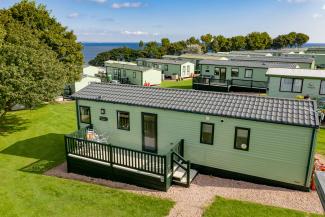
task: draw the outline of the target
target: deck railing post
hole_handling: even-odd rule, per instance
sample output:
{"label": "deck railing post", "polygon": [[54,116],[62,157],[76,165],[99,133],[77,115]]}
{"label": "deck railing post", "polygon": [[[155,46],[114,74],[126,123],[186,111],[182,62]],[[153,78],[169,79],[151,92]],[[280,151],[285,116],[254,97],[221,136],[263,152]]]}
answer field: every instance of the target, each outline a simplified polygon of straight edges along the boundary
{"label": "deck railing post", "polygon": [[187,175],[186,173],[187,177],[187,187],[191,186],[190,185],[190,179],[191,165],[190,161],[187,161]]}
{"label": "deck railing post", "polygon": [[184,139],[181,139],[180,144],[180,154],[183,158],[184,156]]}
{"label": "deck railing post", "polygon": [[167,185],[167,178],[168,174],[167,169],[167,156],[165,156],[167,155],[163,156],[164,162],[164,185],[166,186],[166,190],[168,186]]}
{"label": "deck railing post", "polygon": [[113,158],[112,147],[109,143],[108,147],[109,153],[109,159],[108,160],[112,168],[113,164]]}
{"label": "deck railing post", "polygon": [[65,149],[66,155],[67,169],[68,174],[70,170],[69,171],[69,166],[68,151],[69,150],[68,146],[70,143],[69,139],[71,139],[69,137],[65,136],[64,135]]}

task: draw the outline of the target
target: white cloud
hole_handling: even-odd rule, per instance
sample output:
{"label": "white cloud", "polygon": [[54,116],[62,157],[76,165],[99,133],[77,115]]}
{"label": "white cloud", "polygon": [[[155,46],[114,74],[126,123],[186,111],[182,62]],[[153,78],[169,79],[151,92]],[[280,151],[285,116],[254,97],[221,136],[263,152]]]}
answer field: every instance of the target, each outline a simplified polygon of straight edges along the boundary
{"label": "white cloud", "polygon": [[325,10],[325,3],[322,7],[323,10]]}
{"label": "white cloud", "polygon": [[314,13],[313,16],[314,19],[322,18],[323,16],[323,15],[318,13]]}
{"label": "white cloud", "polygon": [[98,4],[106,3],[108,1],[106,0],[90,0],[93,2],[100,3]]}
{"label": "white cloud", "polygon": [[282,2],[293,3],[303,3],[310,2],[313,0],[278,0],[278,2]]}
{"label": "white cloud", "polygon": [[121,3],[113,3],[111,7],[114,9],[130,8],[139,8],[144,6],[145,5],[141,2],[123,2]]}
{"label": "white cloud", "polygon": [[66,17],[71,18],[75,18],[79,17],[79,13],[78,12],[75,12],[71,13]]}
{"label": "white cloud", "polygon": [[120,32],[125,35],[137,35],[135,36],[144,35],[149,35],[149,33],[148,32],[138,31],[129,31],[125,30],[125,31]]}
{"label": "white cloud", "polygon": [[152,33],[141,31],[132,31],[124,30],[126,31],[122,31],[121,34],[125,35],[136,36],[157,36],[160,34],[158,33]]}

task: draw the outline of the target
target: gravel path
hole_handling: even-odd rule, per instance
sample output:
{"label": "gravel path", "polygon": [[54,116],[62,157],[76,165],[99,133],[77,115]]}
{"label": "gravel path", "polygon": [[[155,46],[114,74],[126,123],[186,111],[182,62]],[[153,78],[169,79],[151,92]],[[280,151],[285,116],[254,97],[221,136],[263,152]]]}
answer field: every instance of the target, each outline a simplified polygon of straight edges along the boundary
{"label": "gravel path", "polygon": [[202,215],[204,208],[210,204],[217,195],[221,197],[254,202],[262,204],[310,212],[317,213],[323,213],[322,207],[316,192],[303,192],[281,188],[273,187],[246,182],[220,178],[211,176],[202,175],[198,175],[192,183],[190,188],[186,188],[174,185],[166,192],[161,192],[113,181],[88,177],[66,172],[66,165],[65,163],[44,173],[48,175],[94,183],[114,188],[117,188],[144,195],[147,195],[170,199],[176,202],[176,204],[170,212],[169,217],[197,217]]}

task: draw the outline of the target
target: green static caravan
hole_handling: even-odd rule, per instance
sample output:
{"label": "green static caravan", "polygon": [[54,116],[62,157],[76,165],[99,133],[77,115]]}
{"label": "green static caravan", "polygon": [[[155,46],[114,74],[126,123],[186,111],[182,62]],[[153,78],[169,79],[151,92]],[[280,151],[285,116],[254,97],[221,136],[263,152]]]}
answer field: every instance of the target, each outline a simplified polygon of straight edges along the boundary
{"label": "green static caravan", "polygon": [[277,56],[279,57],[270,56],[258,57],[260,56],[248,57],[242,57],[239,56],[230,58],[231,60],[240,61],[256,62],[271,63],[293,64],[297,65],[300,67],[298,68],[310,69],[314,69],[316,68],[315,63],[315,59],[313,58],[297,57],[293,57]]}
{"label": "green static caravan", "polygon": [[314,58],[315,60],[315,67],[318,69],[325,69],[325,54],[319,53],[311,53],[299,54],[295,54],[289,53],[287,54],[283,54],[283,56],[293,57],[297,57]]}
{"label": "green static caravan", "polygon": [[147,67],[138,66],[134,64],[125,64],[117,63],[105,62],[106,71],[108,80],[116,80],[123,84],[145,85],[150,86],[160,85],[160,84],[162,80],[162,74],[161,70]]}
{"label": "green static caravan", "polygon": [[325,97],[325,70],[318,70],[296,69],[289,69],[273,68],[268,70],[266,74],[269,78],[268,95],[274,97],[278,97],[295,98],[299,96],[307,96],[313,99],[317,99]]}
{"label": "green static caravan", "polygon": [[319,54],[325,54],[325,47],[309,47],[306,52],[306,53]]}
{"label": "green static caravan", "polygon": [[69,84],[65,85],[63,96],[68,98],[74,93],[80,90],[85,87],[91,83],[97,83],[101,82],[101,76],[104,72],[105,71],[104,68],[100,67],[90,66],[85,66],[87,67],[83,67],[83,71],[81,79],[72,84]]}
{"label": "green static caravan", "polygon": [[200,69],[201,73],[200,76],[193,79],[193,89],[201,90],[224,91],[248,91],[265,92],[267,88],[267,82],[268,80],[265,74],[268,69],[273,67],[290,68],[294,68],[298,67],[294,64],[283,64],[255,62],[241,61],[234,61],[230,60],[226,61],[221,61],[201,60],[200,63]]}
{"label": "green static caravan", "polygon": [[87,141],[76,136],[66,137],[66,143],[68,171],[111,179],[162,190],[168,190],[169,186],[174,183],[181,184],[184,180],[189,186],[197,171],[202,173],[303,190],[309,190],[314,159],[317,131],[319,124],[318,118],[315,113],[316,107],[316,102],[311,100],[297,100],[192,90],[186,90],[101,83],[91,85],[75,94],[77,113],[78,126],[80,130],[89,127],[105,137],[104,145],[99,141]]}
{"label": "green static caravan", "polygon": [[195,73],[197,73],[197,75],[200,71],[199,65],[199,61],[204,60],[228,60],[228,58],[223,55],[217,55],[199,54],[183,54],[179,56],[171,55],[165,55],[164,54],[163,59],[167,59],[176,60],[174,59],[188,61],[194,64],[195,66]]}
{"label": "green static caravan", "polygon": [[196,66],[192,63],[188,61],[184,60],[180,60],[162,59],[157,59],[139,58],[138,60],[137,58],[137,63],[139,66],[155,68],[159,70],[162,70],[162,72],[165,77],[169,77],[176,76],[180,78],[185,78],[193,76],[194,72],[194,67]]}

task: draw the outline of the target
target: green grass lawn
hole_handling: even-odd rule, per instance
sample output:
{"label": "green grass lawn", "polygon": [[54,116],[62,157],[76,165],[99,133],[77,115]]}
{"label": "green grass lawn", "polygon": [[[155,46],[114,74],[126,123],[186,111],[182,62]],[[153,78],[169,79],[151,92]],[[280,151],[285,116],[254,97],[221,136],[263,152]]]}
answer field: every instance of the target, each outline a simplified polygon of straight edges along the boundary
{"label": "green grass lawn", "polygon": [[269,206],[266,206],[253,203],[226,199],[220,197],[216,197],[214,202],[206,209],[203,215],[205,217],[240,217],[297,217],[320,217],[323,215],[311,214],[297,211]]}
{"label": "green grass lawn", "polygon": [[75,113],[75,107],[74,103],[69,103],[44,106],[36,110],[29,110],[9,113],[4,124],[0,125],[0,216],[8,217],[15,216],[31,217],[42,216],[58,216],[62,217],[66,216],[71,217],[76,216],[80,217],[99,216],[165,216],[173,206],[174,202],[166,200],[157,199],[152,197],[142,196],[108,188],[106,187],[84,183],[77,181],[61,179],[54,177],[50,177],[40,174],[48,169],[63,162],[65,159],[63,135],[71,132],[76,129]]}
{"label": "green grass lawn", "polygon": [[163,81],[160,86],[166,88],[171,88],[188,89],[192,89],[192,79],[188,79],[180,81],[167,80]]}

